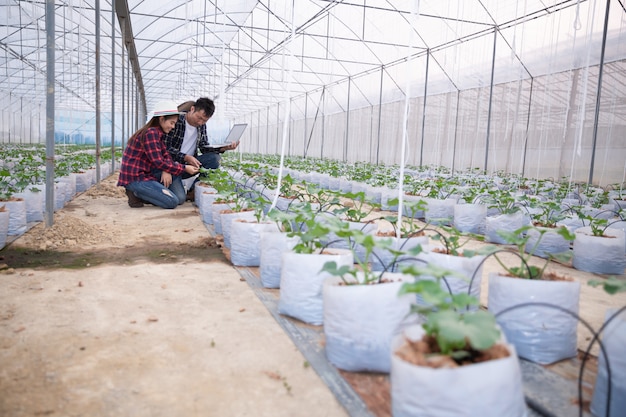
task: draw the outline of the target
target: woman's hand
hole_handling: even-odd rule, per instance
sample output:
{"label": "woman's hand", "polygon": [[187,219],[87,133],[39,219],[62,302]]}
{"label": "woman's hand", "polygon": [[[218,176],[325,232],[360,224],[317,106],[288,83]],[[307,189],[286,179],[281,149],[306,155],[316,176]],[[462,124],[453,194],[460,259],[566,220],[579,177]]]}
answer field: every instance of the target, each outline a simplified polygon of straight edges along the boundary
{"label": "woman's hand", "polygon": [[161,182],[165,187],[169,187],[172,183],[172,176],[170,173],[163,171],[161,177]]}
{"label": "woman's hand", "polygon": [[197,174],[199,172],[199,168],[195,166],[191,165],[185,165],[185,170],[188,174],[193,175]]}

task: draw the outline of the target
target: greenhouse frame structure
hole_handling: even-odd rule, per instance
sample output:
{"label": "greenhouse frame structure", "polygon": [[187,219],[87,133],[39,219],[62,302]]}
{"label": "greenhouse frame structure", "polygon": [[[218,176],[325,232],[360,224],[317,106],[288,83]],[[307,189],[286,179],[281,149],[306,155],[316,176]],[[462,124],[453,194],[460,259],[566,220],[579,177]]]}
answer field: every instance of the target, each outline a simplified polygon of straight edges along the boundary
{"label": "greenhouse frame structure", "polygon": [[406,164],[445,166],[457,171],[472,169],[607,185],[625,182],[626,171],[626,7],[623,0],[504,1],[494,0],[412,1],[380,0],[321,1],[235,0],[189,1],[101,0],[30,1],[3,0],[0,5],[2,59],[0,67],[2,142],[23,144],[92,143],[97,147],[121,145],[143,123],[153,105],[164,98],[182,102],[206,95],[216,100],[217,113],[208,124],[213,140],[219,140],[232,123],[248,123],[240,148],[243,152],[280,153],[284,146],[286,154],[397,165],[403,157]]}

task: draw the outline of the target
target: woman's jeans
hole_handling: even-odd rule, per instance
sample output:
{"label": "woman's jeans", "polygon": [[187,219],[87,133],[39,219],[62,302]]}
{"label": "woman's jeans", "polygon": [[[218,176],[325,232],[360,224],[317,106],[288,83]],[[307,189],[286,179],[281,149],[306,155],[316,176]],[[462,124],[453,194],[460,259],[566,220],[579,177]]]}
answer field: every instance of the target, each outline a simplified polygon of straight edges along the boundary
{"label": "woman's jeans", "polygon": [[166,187],[161,183],[157,181],[137,181],[129,183],[126,188],[135,194],[140,199],[159,207],[168,209],[172,209],[185,202],[186,196],[182,182],[181,177],[173,177],[173,181],[169,188]]}

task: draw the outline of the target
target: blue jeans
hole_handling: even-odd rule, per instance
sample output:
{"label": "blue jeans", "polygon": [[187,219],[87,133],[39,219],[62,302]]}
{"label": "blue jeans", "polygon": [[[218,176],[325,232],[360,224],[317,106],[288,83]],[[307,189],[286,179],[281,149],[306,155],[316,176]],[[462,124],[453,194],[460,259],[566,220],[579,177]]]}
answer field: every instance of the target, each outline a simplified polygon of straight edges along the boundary
{"label": "blue jeans", "polygon": [[[180,181],[180,188],[183,189],[182,198],[182,202],[179,196],[159,182],[157,181],[136,181],[128,184],[126,188],[135,194],[139,198],[156,206],[168,209],[176,208],[178,205],[184,203],[185,199],[184,189]],[[174,185],[174,181],[170,187],[170,188]]]}
{"label": "blue jeans", "polygon": [[[172,175],[172,182],[168,188],[171,191],[177,196],[179,201],[179,205],[184,203],[186,200],[186,193],[182,181],[181,176]],[[152,170],[153,175],[157,178],[161,178],[163,172],[157,169]]]}

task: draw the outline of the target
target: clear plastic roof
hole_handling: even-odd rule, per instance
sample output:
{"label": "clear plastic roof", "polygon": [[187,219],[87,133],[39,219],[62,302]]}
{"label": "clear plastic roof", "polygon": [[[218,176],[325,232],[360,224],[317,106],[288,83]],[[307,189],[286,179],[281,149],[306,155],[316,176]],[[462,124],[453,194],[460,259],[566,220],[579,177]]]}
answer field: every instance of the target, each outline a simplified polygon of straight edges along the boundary
{"label": "clear plastic roof", "polygon": [[[103,116],[103,138],[119,143],[141,125],[156,102],[168,98],[180,103],[206,95],[216,100],[217,114],[209,124],[210,129],[225,130],[235,121],[250,124],[244,135],[243,151],[274,153],[279,151],[283,127],[290,124],[288,153],[397,164],[405,136],[410,141],[408,163],[522,172],[532,170],[536,176],[585,179],[598,170],[602,182],[621,181],[626,175],[626,11],[625,0],[258,0],[86,0],[60,0],[54,1],[0,0],[0,134],[2,141],[42,142],[46,128],[46,4],[54,4],[55,78],[55,135],[76,143],[96,131],[94,113]],[[100,113],[96,110],[98,83],[100,87]]]}
{"label": "clear plastic roof", "polygon": [[[125,94],[138,97],[142,111],[162,99],[188,100],[206,95],[217,99],[219,112],[228,118],[250,113],[284,100],[286,96],[297,97],[337,85],[327,112],[344,111],[350,87],[351,109],[378,103],[382,93],[385,102],[403,98],[408,73],[403,63],[412,56],[416,65],[411,73],[412,95],[421,95],[427,73],[429,94],[470,89],[490,84],[493,64],[494,83],[530,78],[599,62],[606,1],[560,0],[450,0],[352,0],[348,1],[220,0],[142,0],[116,1],[116,17],[112,16],[110,0],[100,2],[100,64],[103,109],[110,107],[112,74],[112,18],[115,26],[116,98],[122,98],[122,35],[132,60],[124,64],[133,76]],[[44,2],[0,0],[0,47],[0,77],[3,95],[11,95],[10,106],[18,98],[34,106],[45,104],[46,43]],[[60,108],[91,109],[95,103],[96,0],[55,1],[55,19],[57,99]],[[623,1],[612,1],[607,28],[605,62],[611,62],[626,57],[625,11]],[[294,118],[303,117],[304,108],[292,108]],[[125,34],[120,29],[120,22],[129,21]]]}

